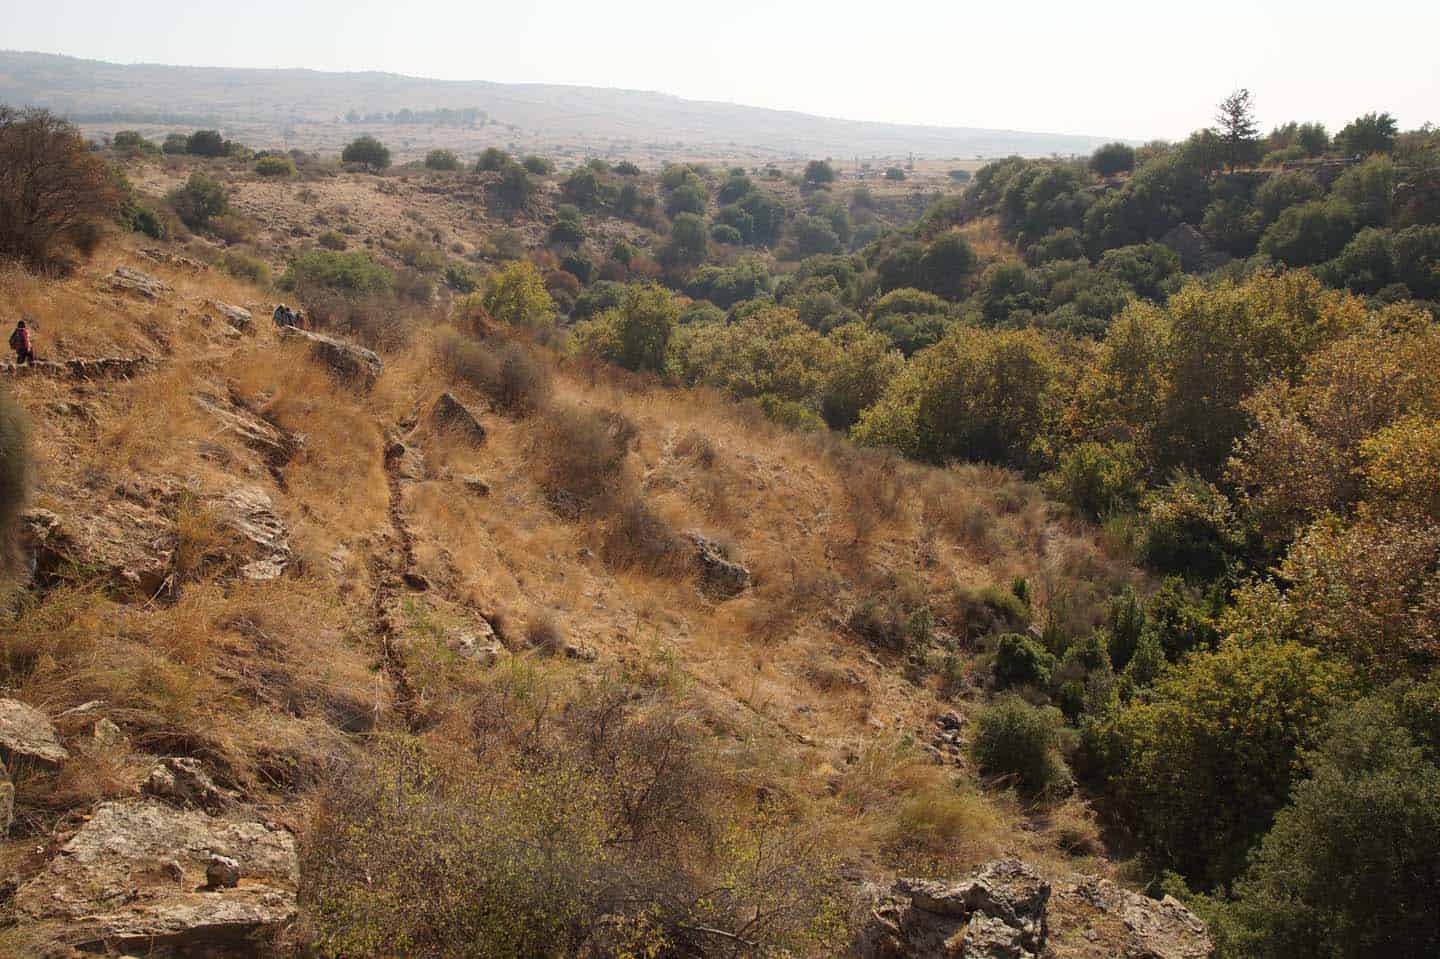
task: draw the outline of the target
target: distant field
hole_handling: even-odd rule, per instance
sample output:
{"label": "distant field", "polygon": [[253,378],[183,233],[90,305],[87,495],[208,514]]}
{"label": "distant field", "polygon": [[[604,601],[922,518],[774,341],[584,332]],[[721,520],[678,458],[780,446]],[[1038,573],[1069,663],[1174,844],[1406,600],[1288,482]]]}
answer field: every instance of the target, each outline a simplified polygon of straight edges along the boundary
{"label": "distant field", "polygon": [[[151,136],[210,125],[255,148],[293,148],[334,153],[359,133],[373,133],[388,142],[402,163],[440,145],[471,154],[489,146],[546,153],[562,160],[599,156],[649,161],[709,159],[748,165],[829,156],[844,170],[867,162],[879,168],[914,157],[950,169],[1013,153],[1030,156],[1087,153],[1110,138],[968,128],[946,128],[849,121],[715,102],[691,101],[652,92],[536,84],[441,81],[376,73],[323,73],[301,70],[261,70],[114,64],[36,53],[0,52],[0,103],[44,106],[72,117],[92,136],[136,128]],[[466,113],[463,121],[450,123],[396,122],[384,117],[405,111]]]}

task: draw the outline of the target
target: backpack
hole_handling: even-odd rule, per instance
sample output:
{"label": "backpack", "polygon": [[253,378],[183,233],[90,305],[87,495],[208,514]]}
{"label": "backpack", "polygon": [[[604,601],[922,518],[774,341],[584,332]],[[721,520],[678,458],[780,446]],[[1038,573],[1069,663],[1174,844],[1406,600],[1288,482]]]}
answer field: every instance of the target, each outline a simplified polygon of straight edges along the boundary
{"label": "backpack", "polygon": [[21,328],[17,327],[13,330],[9,340],[9,345],[12,350],[18,350],[22,348],[23,342],[23,336]]}

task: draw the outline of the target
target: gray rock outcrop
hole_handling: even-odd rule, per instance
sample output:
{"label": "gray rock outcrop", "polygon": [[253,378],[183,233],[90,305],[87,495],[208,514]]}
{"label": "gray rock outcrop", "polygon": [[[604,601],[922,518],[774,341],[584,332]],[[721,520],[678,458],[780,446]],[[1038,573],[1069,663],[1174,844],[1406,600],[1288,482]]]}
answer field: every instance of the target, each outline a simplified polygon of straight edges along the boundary
{"label": "gray rock outcrop", "polygon": [[449,432],[474,445],[484,444],[486,437],[486,430],[476,414],[462,403],[451,392],[445,392],[436,400],[431,413],[432,422],[438,430]]}
{"label": "gray rock outcrop", "polygon": [[147,299],[158,300],[165,294],[171,292],[172,288],[160,279],[133,268],[121,265],[103,279],[104,284],[113,291],[134,294]]}
{"label": "gray rock outcrop", "polygon": [[313,356],[325,365],[342,380],[365,389],[372,387],[383,371],[383,363],[379,356],[373,351],[328,335],[292,327],[280,327],[277,332],[283,340],[289,340],[308,345]]}
{"label": "gray rock outcrop", "polygon": [[[288,831],[256,821],[215,819],[195,811],[176,809],[153,799],[102,803],[42,871],[19,888],[13,901],[19,924],[48,929],[80,949],[201,952],[211,947],[234,947],[258,936],[271,934],[292,921],[297,913],[298,858],[295,839]],[[213,884],[210,873],[216,856],[232,861],[238,873],[235,885]]]}
{"label": "gray rock outcrop", "polygon": [[719,545],[698,533],[693,532],[688,535],[696,547],[695,560],[699,569],[702,589],[709,595],[724,599],[734,597],[751,585],[751,573],[746,567],[729,559]]}

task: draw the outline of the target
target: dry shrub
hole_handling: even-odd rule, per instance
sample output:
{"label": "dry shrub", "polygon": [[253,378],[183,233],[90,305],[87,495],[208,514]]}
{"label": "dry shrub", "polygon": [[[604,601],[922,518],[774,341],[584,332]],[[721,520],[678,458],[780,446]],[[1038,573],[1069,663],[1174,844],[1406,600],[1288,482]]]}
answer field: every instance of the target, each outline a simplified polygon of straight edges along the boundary
{"label": "dry shrub", "polygon": [[192,494],[182,495],[176,516],[176,547],[174,556],[175,576],[180,583],[196,580],[219,573],[237,564],[242,557],[238,551],[239,537],[221,519],[213,508]]}
{"label": "dry shrub", "polygon": [[617,411],[574,406],[563,406],[550,409],[538,430],[536,455],[541,471],[541,482],[552,504],[565,515],[576,516],[592,507],[602,498],[611,497],[624,488],[624,469],[627,456],[638,434],[635,424]]}
{"label": "dry shrub", "polygon": [[695,430],[690,430],[675,443],[675,451],[677,455],[693,462],[702,469],[709,470],[716,465],[718,457],[717,451],[710,439],[703,434]]}
{"label": "dry shrub", "polygon": [[893,452],[886,450],[865,450],[842,446],[836,448],[831,460],[848,502],[856,542],[867,539],[880,524],[895,520],[900,515],[904,486],[900,472],[900,460]]}
{"label": "dry shrub", "polygon": [[550,402],[552,386],[549,366],[535,351],[516,342],[495,337],[480,342],[453,330],[443,330],[438,338],[437,349],[442,364],[452,375],[483,393],[501,410],[512,414],[523,415],[545,408]]}
{"label": "dry shrub", "polygon": [[527,646],[546,655],[558,655],[564,648],[564,637],[553,613],[545,609],[537,609],[532,611],[526,623],[524,637]]}
{"label": "dry shrub", "polygon": [[981,558],[992,556],[997,550],[994,534],[995,518],[990,508],[978,499],[972,490],[950,475],[937,473],[931,475],[921,487],[922,522],[931,527],[941,530],[954,541],[964,545]]}
{"label": "dry shrub", "polygon": [[679,573],[686,566],[686,552],[682,541],[665,519],[659,516],[637,494],[624,498],[614,506],[602,543],[601,556],[610,567],[620,569],[639,569],[654,575]]}
{"label": "dry shrub", "polygon": [[976,863],[999,853],[1010,839],[1011,827],[999,810],[978,793],[946,783],[933,783],[916,790],[900,800],[887,837],[889,844],[904,856],[919,856],[927,860],[942,859],[953,862],[958,855]]}
{"label": "dry shrub", "polygon": [[314,328],[340,334],[376,350],[394,350],[406,346],[413,337],[416,320],[406,312],[394,298],[377,296],[363,297],[346,296],[331,290],[316,287],[297,290],[296,297],[304,306],[307,319]]}
{"label": "dry shrub", "polygon": [[632,685],[607,680],[567,697],[524,668],[498,673],[476,703],[477,741],[382,739],[366,761],[335,778],[320,797],[302,845],[302,900],[307,902],[311,945],[318,953],[364,957],[401,954],[512,957],[548,955],[709,955],[834,954],[833,928],[821,921],[838,905],[835,865],[820,856],[797,810],[757,801],[752,791],[727,783],[700,728],[683,707]]}

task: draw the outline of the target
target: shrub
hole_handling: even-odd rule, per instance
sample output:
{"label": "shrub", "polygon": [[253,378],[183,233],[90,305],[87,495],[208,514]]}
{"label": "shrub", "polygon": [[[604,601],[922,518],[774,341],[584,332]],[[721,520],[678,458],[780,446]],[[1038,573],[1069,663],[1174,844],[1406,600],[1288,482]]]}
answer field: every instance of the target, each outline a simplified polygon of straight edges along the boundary
{"label": "shrub", "polygon": [[1084,441],[1061,454],[1059,465],[1045,477],[1048,491],[1057,499],[1069,505],[1091,520],[1099,520],[1108,513],[1133,506],[1143,488],[1143,467],[1133,445],[1128,443],[1104,444]]}
{"label": "shrub", "polygon": [[120,208],[121,194],[118,183],[101,160],[90,153],[78,128],[46,111],[35,109],[16,110],[0,105],[0,257],[13,257],[38,268],[48,265],[67,248],[78,248],[96,224],[112,219]]}
{"label": "shrub", "polygon": [[744,239],[740,232],[729,224],[714,224],[711,229],[711,240],[719,244],[732,245],[741,245]]}
{"label": "shrub", "polygon": [[1054,657],[1037,643],[1020,634],[1009,633],[1001,636],[998,643],[994,664],[994,674],[997,686],[1002,689],[1024,685],[1044,688],[1049,685],[1056,663]]}
{"label": "shrub", "polygon": [[502,340],[478,341],[449,329],[438,339],[437,350],[442,363],[452,375],[484,393],[499,409],[513,415],[531,413],[548,405],[552,389],[549,366],[527,348],[514,342]]}
{"label": "shrub", "polygon": [[1260,248],[1265,254],[1292,267],[1313,265],[1337,256],[1356,231],[1353,209],[1346,203],[1333,199],[1299,204],[1285,209],[1261,237]]}
{"label": "shrub", "polygon": [[377,170],[384,169],[390,165],[391,155],[388,147],[372,136],[362,136],[345,145],[341,157],[342,161],[348,163],[359,163],[367,170]]}
{"label": "shrub", "polygon": [[1255,192],[1255,202],[1266,225],[1274,222],[1288,208],[1321,199],[1325,191],[1312,175],[1298,171],[1279,173],[1269,178]]}
{"label": "shrub", "polygon": [[1057,710],[1033,707],[1016,696],[1008,696],[980,711],[977,717],[975,738],[970,750],[981,771],[989,775],[1010,778],[1024,792],[1035,795],[1062,790],[1068,784],[1069,774],[1057,751],[1059,715]]}
{"label": "shrub", "polygon": [[447,149],[433,149],[427,155],[424,162],[427,169],[438,171],[454,171],[459,169],[460,161],[455,152]]}
{"label": "shrub", "polygon": [[221,266],[227,273],[250,281],[261,286],[269,285],[271,275],[269,266],[259,258],[239,250],[227,250],[221,260]]}
{"label": "shrub", "polygon": [[185,225],[193,230],[204,230],[214,218],[224,215],[228,210],[228,192],[223,185],[203,173],[196,171],[189,178],[185,186],[172,191],[167,196],[167,200]]}
{"label": "shrub", "polygon": [[293,160],[289,157],[272,155],[259,158],[254,167],[255,174],[265,177],[287,177],[295,175],[296,168]]}
{"label": "shrub", "polygon": [[227,145],[221,133],[216,130],[196,130],[187,137],[186,152],[192,155],[214,158],[224,156],[228,152]]}
{"label": "shrub", "polygon": [[1116,819],[1156,867],[1174,869],[1207,887],[1232,880],[1241,871],[1247,850],[1268,830],[1272,816],[1285,804],[1301,749],[1313,744],[1321,723],[1347,687],[1344,671],[1304,645],[1261,641],[1246,645],[1230,640],[1214,651],[1195,652],[1164,674],[1146,700],[1135,699],[1103,724],[1109,794]]}
{"label": "shrub", "polygon": [[1228,500],[1216,487],[1191,474],[1181,474],[1147,500],[1146,521],[1139,549],[1140,558],[1144,563],[1161,572],[1179,574],[1193,580],[1210,580],[1223,575],[1231,558],[1241,546],[1240,534]]}
{"label": "shrub", "polygon": [[639,569],[654,575],[675,574],[687,567],[689,558],[683,542],[667,522],[645,503],[639,495],[632,495],[624,498],[613,508],[601,547],[601,555],[606,564],[614,569]]}
{"label": "shrub", "polygon": [[675,299],[667,290],[655,284],[628,286],[622,295],[618,308],[606,311],[574,330],[579,351],[616,364],[633,371],[661,372],[665,369],[669,344],[677,323],[679,307]]}
{"label": "shrub", "polygon": [[893,166],[886,169],[884,175],[887,180],[896,181],[902,181],[906,179],[905,171],[900,167]]}
{"label": "shrub", "polygon": [[513,163],[509,154],[498,148],[492,147],[484,150],[480,154],[475,168],[477,172],[499,172]]}
{"label": "shrub", "polygon": [[479,302],[488,315],[498,321],[513,326],[537,329],[550,325],[556,320],[557,310],[537,268],[530,261],[521,260],[510,263],[497,273],[491,275]]}
{"label": "shrub", "polygon": [[548,176],[554,173],[555,165],[550,159],[537,155],[530,155],[525,157],[522,164],[526,171],[536,176]]}
{"label": "shrub", "polygon": [[820,160],[811,160],[807,164],[804,171],[804,181],[808,184],[815,186],[828,184],[834,181],[836,177],[835,171],[828,161]]}
{"label": "shrub", "polygon": [[331,230],[323,233],[318,236],[316,241],[318,245],[328,250],[337,251],[344,251],[348,246],[348,242],[345,236],[337,231]]}
{"label": "shrub", "polygon": [[303,291],[311,287],[333,291],[350,296],[380,295],[390,292],[396,280],[391,272],[373,261],[366,251],[339,252],[328,250],[311,250],[292,260],[279,282],[282,289]]}
{"label": "shrub", "polygon": [[131,229],[153,239],[164,240],[168,234],[165,222],[156,211],[147,207],[135,207],[131,214],[130,221]]}
{"label": "shrub", "polygon": [[539,431],[537,454],[542,474],[541,482],[551,501],[563,513],[576,515],[622,489],[624,465],[636,433],[634,424],[616,411],[569,406],[550,409]]}

